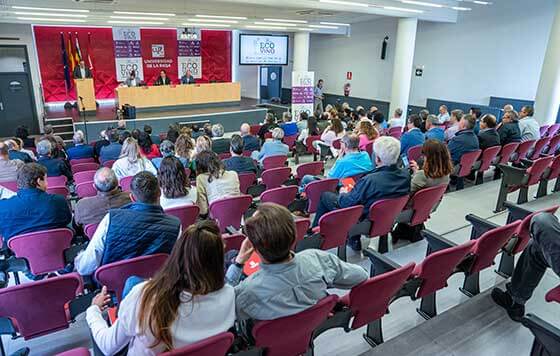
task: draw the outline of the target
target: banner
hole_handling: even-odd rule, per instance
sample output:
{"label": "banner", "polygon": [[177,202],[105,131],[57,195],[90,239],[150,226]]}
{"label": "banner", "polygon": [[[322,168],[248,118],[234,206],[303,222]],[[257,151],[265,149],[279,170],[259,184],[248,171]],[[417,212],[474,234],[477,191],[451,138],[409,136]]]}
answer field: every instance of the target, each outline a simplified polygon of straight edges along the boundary
{"label": "banner", "polygon": [[147,83],[152,84],[160,74],[160,70],[165,70],[169,79],[171,80],[171,84],[179,84],[177,69],[177,42],[176,29],[141,28],[142,39],[141,43],[142,57],[145,77],[144,80]]}
{"label": "banner", "polygon": [[202,78],[201,40],[201,31],[198,29],[188,33],[189,39],[182,39],[183,30],[177,28],[178,62],[178,74],[181,78],[186,72],[188,68],[191,72],[193,77],[196,79]]}
{"label": "banner", "polygon": [[314,89],[314,72],[298,71],[294,71],[292,74],[292,117],[297,118],[301,112],[306,112],[309,116],[313,116],[314,106],[314,97],[313,93]]}
{"label": "banner", "polygon": [[144,80],[141,50],[141,38],[139,28],[119,27],[112,28],[115,53],[116,79],[119,82],[124,82],[128,77],[131,71],[134,70],[137,78]]}

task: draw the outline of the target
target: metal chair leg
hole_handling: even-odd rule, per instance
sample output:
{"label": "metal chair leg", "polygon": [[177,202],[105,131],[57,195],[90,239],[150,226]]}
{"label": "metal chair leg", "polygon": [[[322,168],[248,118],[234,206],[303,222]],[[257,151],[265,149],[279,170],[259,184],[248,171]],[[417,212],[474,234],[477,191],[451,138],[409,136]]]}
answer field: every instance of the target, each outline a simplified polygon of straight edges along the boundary
{"label": "metal chair leg", "polygon": [[428,320],[436,316],[437,315],[436,304],[436,292],[433,293],[422,298],[421,301],[420,308],[416,309],[419,314],[425,319]]}
{"label": "metal chair leg", "polygon": [[502,211],[505,210],[504,203],[505,202],[507,198],[508,190],[507,185],[505,185],[502,180],[502,182],[498,196],[496,207],[494,212],[497,213]]}
{"label": "metal chair leg", "polygon": [[346,244],[343,245],[338,247],[337,250],[337,254],[340,259],[345,262],[347,261]]}
{"label": "metal chair leg", "polygon": [[462,293],[471,298],[480,293],[479,278],[479,274],[478,272],[476,273],[467,275],[465,278],[464,282],[463,287],[458,289],[462,292]]}
{"label": "metal chair leg", "polygon": [[517,199],[517,204],[523,204],[528,202],[528,187],[521,187],[519,191],[518,200]]}
{"label": "metal chair leg", "polygon": [[542,179],[539,184],[537,193],[535,197],[537,199],[543,197],[547,195],[548,187],[548,180]]}
{"label": "metal chair leg", "polygon": [[368,324],[366,333],[363,336],[365,340],[371,347],[375,347],[383,343],[382,326],[382,318],[374,321]]}
{"label": "metal chair leg", "polygon": [[464,177],[457,177],[456,187],[456,191],[464,189]]}
{"label": "metal chair leg", "polygon": [[495,270],[496,273],[506,279],[511,277],[513,273],[514,267],[514,256],[503,251],[500,261],[498,269]]}
{"label": "metal chair leg", "polygon": [[381,253],[387,253],[388,251],[388,236],[387,234],[378,237],[378,252]]}

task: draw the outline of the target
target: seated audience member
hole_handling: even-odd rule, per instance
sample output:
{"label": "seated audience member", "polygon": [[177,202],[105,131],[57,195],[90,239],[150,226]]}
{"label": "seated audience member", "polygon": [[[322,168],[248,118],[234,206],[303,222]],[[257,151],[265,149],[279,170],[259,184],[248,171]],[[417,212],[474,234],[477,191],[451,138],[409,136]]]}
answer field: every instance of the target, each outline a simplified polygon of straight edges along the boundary
{"label": "seated audience member", "polygon": [[297,123],[293,121],[292,122],[292,117],[290,113],[288,112],[284,112],[282,116],[282,123],[280,124],[280,128],[284,129],[285,136],[293,136],[298,134],[298,130]]}
{"label": "seated audience member", "polygon": [[225,169],[229,171],[234,171],[238,173],[257,173],[257,168],[253,159],[252,158],[243,156],[244,144],[244,139],[239,135],[233,135],[230,142],[230,148],[231,158],[224,161]]}
{"label": "seated audience member", "polygon": [[403,127],[405,126],[405,122],[404,118],[402,118],[403,113],[403,109],[397,108],[394,112],[393,117],[389,120],[388,125],[390,127]]}
{"label": "seated audience member", "polygon": [[56,148],[62,150],[65,148],[65,144],[63,139],[58,135],[55,134],[53,126],[49,124],[48,124],[44,126],[44,136],[41,138],[44,139],[44,138],[53,139],[56,143],[58,147]]}
{"label": "seated audience member", "polygon": [[514,109],[513,105],[509,104],[508,104],[504,105],[504,106],[502,110],[504,113],[508,111],[514,111]]}
{"label": "seated audience member", "polygon": [[93,183],[97,192],[96,196],[83,198],[78,201],[74,209],[74,222],[78,225],[98,224],[110,209],[118,208],[131,202],[129,192],[122,192],[119,186],[117,177],[111,168],[101,167],[95,174]]}
{"label": "seated audience member", "polygon": [[119,143],[122,145],[127,138],[132,137],[132,135],[130,131],[126,130],[121,130],[123,131],[119,131]]}
{"label": "seated audience member", "polygon": [[10,198],[0,201],[0,234],[6,241],[12,237],[20,234],[66,227],[71,221],[72,215],[68,204],[65,198],[60,195],[46,193],[47,187],[47,171],[45,167],[36,163],[28,163],[19,168],[17,174],[17,184],[18,188],[17,195]]}
{"label": "seated audience member", "polygon": [[99,158],[101,163],[112,160],[117,160],[119,157],[123,146],[119,142],[119,134],[117,130],[110,130],[106,133],[108,138],[109,144],[104,146],[100,148]]}
{"label": "seated audience member", "polygon": [[[235,287],[237,316],[238,320],[250,319],[259,320],[272,320],[301,312],[313,306],[322,299],[328,296],[327,288],[349,289],[367,279],[369,275],[362,267],[341,261],[335,254],[316,249],[310,249],[297,253],[290,251],[295,240],[296,229],[293,217],[287,209],[276,204],[266,203],[259,205],[254,215],[245,221],[245,232],[247,236],[233,264],[227,269],[226,280]],[[260,270],[241,281],[243,265],[247,262],[253,251],[261,258]]]}
{"label": "seated audience member", "polygon": [[119,180],[125,177],[133,176],[142,171],[147,171],[157,176],[157,171],[154,165],[146,158],[140,154],[140,149],[136,141],[131,136],[124,141],[119,159],[113,164],[112,168]]}
{"label": "seated audience member", "polygon": [[379,132],[375,128],[369,121],[361,121],[358,125],[357,129],[359,137],[359,149],[365,150],[368,143],[374,140],[379,136]]}
{"label": "seated audience member", "polygon": [[267,113],[266,116],[264,124],[263,124],[259,130],[258,135],[261,141],[264,142],[265,140],[265,134],[267,133],[273,129],[278,127],[273,113]]}
{"label": "seated audience member", "polygon": [[262,163],[263,160],[268,157],[282,155],[287,156],[290,148],[285,144],[281,142],[284,137],[284,133],[282,129],[278,127],[272,130],[272,139],[265,142],[262,146],[260,151],[256,151],[252,152],[252,158]]}
{"label": "seated audience member", "polygon": [[464,114],[462,110],[456,109],[451,112],[449,123],[450,121],[451,125],[445,131],[445,141],[447,141],[451,140],[459,129],[459,123],[462,118]]}
{"label": "seated audience member", "polygon": [[95,157],[100,157],[100,154],[101,150],[104,146],[108,146],[110,143],[108,139],[108,132],[111,130],[101,130],[99,134],[99,138],[95,143],[94,147],[94,151]]}
{"label": "seated audience member", "polygon": [[453,167],[447,146],[441,140],[428,139],[424,144],[422,150],[424,160],[422,168],[418,166],[417,162],[413,161],[410,162],[410,167],[413,172],[411,183],[411,189],[410,193],[412,194],[422,189],[443,184],[448,184],[450,175],[453,171]]}
{"label": "seated audience member", "polygon": [[140,132],[138,138],[138,145],[140,149],[142,156],[150,160],[161,156],[158,146],[151,141],[150,135],[144,132]]}
{"label": "seated audience member", "polygon": [[180,134],[178,129],[179,128],[174,125],[170,125],[166,135],[166,139],[172,141],[170,142],[176,143],[176,141]]}
{"label": "seated audience member", "polygon": [[138,129],[133,129],[131,133],[131,137],[138,141],[141,131]]}
{"label": "seated audience member", "polygon": [[74,146],[67,149],[68,160],[76,159],[91,158],[95,157],[94,156],[94,152],[93,147],[86,143],[83,132],[80,129],[73,134],[73,140]]}
{"label": "seated audience member", "polygon": [[136,257],[161,253],[170,253],[177,239],[180,235],[180,222],[178,218],[165,214],[160,204],[160,188],[156,177],[148,172],[141,172],[135,175],[131,183],[131,196],[133,203],[125,205],[117,209],[112,209],[104,216],[86,249],[75,258],[75,266],[78,273],[85,276],[93,274],[98,267],[106,264]]}
{"label": "seated audience member", "polygon": [[438,126],[437,125],[438,118],[434,115],[429,115],[427,119],[425,124],[426,126],[426,132],[425,134],[426,140],[433,139],[438,140],[443,142],[445,137],[445,133],[443,128]]}
{"label": "seated audience member", "polygon": [[[163,157],[157,157],[152,159],[151,161],[158,170],[163,159],[167,157],[174,157],[178,158],[181,163],[184,167],[189,167],[189,159],[182,157],[177,155],[175,151],[175,146],[172,142],[168,140],[164,140],[160,145],[159,150]],[[190,141],[192,146],[192,143],[189,138],[189,143]]]}
{"label": "seated audience member", "polygon": [[32,161],[36,161],[36,157],[34,152],[32,150],[25,148],[24,149],[24,144],[22,139],[17,137],[14,137],[13,139],[16,143],[17,144],[17,148],[16,149],[20,152],[25,153],[31,157]]}
{"label": "seated audience member", "polygon": [[479,121],[482,115],[480,108],[475,107],[471,107],[469,110],[469,114],[473,116],[475,119],[475,126],[473,129],[474,132],[477,136],[480,130]]}
{"label": "seated audience member", "polygon": [[307,121],[309,117],[307,113],[303,111],[301,112],[300,112],[298,116],[296,126],[297,124],[298,132],[300,133],[309,126]]}
{"label": "seated audience member", "polygon": [[162,161],[158,171],[158,180],[161,190],[160,204],[164,210],[165,209],[174,207],[195,204],[197,197],[196,189],[190,187],[190,183],[189,178],[185,173],[184,167],[177,157],[170,156],[164,158]]}
{"label": "seated audience member", "polygon": [[502,121],[498,126],[497,131],[500,137],[500,142],[502,146],[514,142],[521,142],[521,133],[517,113],[514,111],[508,111],[503,114]]}
{"label": "seated audience member", "polygon": [[196,158],[196,169],[197,175],[196,179],[197,199],[197,205],[199,206],[201,215],[207,215],[210,203],[216,200],[228,197],[240,195],[240,186],[237,173],[234,171],[225,170],[223,163],[215,153],[211,151],[201,151]]}
{"label": "seated audience member", "polygon": [[[236,319],[234,287],[225,284],[224,261],[224,246],[218,226],[213,221],[200,221],[187,229],[177,241],[167,261],[153,278],[135,285],[132,289],[123,291],[123,295],[128,292],[119,305],[119,318],[110,328],[102,314],[110,299],[105,286],[92,302],[92,306],[87,309],[86,318],[94,340],[102,353],[106,355],[115,355],[128,345],[128,355],[155,355],[191,344],[226,331],[233,327]],[[127,288],[133,282],[140,282],[138,277],[132,277],[127,280]]]}
{"label": "seated audience member", "polygon": [[519,126],[521,133],[521,141],[525,141],[536,140],[540,139],[540,125],[533,117],[534,112],[532,107],[528,106],[523,106],[519,114]]}
{"label": "seated audience member", "polygon": [[21,125],[17,127],[15,132],[15,136],[23,141],[23,147],[26,148],[34,148],[35,146],[35,139],[31,137],[29,137],[29,132],[26,126]]}
{"label": "seated audience member", "polygon": [[496,129],[497,124],[495,115],[487,114],[481,118],[480,123],[480,130],[478,135],[479,145],[481,150],[485,150],[487,148],[495,146],[500,146],[500,137]]}
{"label": "seated audience member", "polygon": [[179,158],[183,163],[186,159],[188,161],[188,165],[185,165],[185,169],[189,167],[193,164],[195,152],[195,142],[189,135],[181,134],[177,139],[175,145],[175,157]]}
{"label": "seated audience member", "polygon": [[388,127],[387,122],[382,112],[378,111],[377,111],[372,114],[372,118],[374,126],[379,131],[386,129]]}
{"label": "seated audience member", "polygon": [[446,105],[441,105],[439,108],[439,113],[437,116],[437,124],[443,124],[448,121],[450,120],[450,116],[448,112],[448,109]]}
{"label": "seated audience member", "polygon": [[[364,209],[362,219],[367,217],[371,205],[381,199],[397,197],[410,193],[410,175],[407,169],[402,169],[398,168],[397,163],[399,157],[400,147],[399,141],[392,137],[385,136],[375,140],[374,147],[376,162],[376,167],[373,172],[361,178],[350,192],[347,192],[345,188],[341,188],[339,195],[332,192],[324,192],[321,196],[313,224],[313,226],[318,226],[319,218],[328,212],[341,208],[345,208],[357,205],[363,205]],[[361,250],[360,239],[352,239],[351,244],[352,248],[356,250]]]}
{"label": "seated audience member", "polygon": [[373,126],[373,121],[368,117],[368,113],[366,112],[364,108],[360,107],[361,108],[357,108],[358,117],[358,121],[361,122],[365,121],[370,122]]}
{"label": "seated audience member", "polygon": [[144,132],[150,136],[150,138],[154,144],[159,145],[161,142],[159,135],[157,135],[153,134],[153,130],[151,126],[149,125],[144,125],[143,130]]}
{"label": "seated audience member", "polygon": [[249,152],[261,150],[260,149],[260,143],[258,138],[252,135],[250,130],[251,128],[249,124],[245,123],[241,125],[240,130],[240,134],[243,139],[244,146],[243,149],[245,151],[251,151]]}
{"label": "seated audience member", "polygon": [[14,161],[9,158],[9,151],[8,146],[4,143],[0,141],[0,182],[13,182],[17,180],[17,170],[24,164],[23,161],[15,159]]}
{"label": "seated audience member", "polygon": [[212,131],[212,151],[218,154],[229,153],[230,139],[223,137],[224,133],[224,127],[220,124],[214,124],[211,129]]}
{"label": "seated audience member", "polygon": [[422,109],[424,110],[420,110],[419,114],[418,114],[421,120],[421,126],[420,128],[423,133],[427,132],[426,131],[426,129],[425,124],[427,119],[430,114],[428,110],[426,109]]}
{"label": "seated audience member", "polygon": [[403,134],[400,140],[400,154],[406,156],[409,148],[419,145],[423,144],[425,140],[425,137],[421,130],[422,122],[421,118],[417,115],[412,114],[408,118],[407,123],[408,131]]}
{"label": "seated audience member", "polygon": [[19,145],[16,140],[18,140],[15,138],[13,139],[7,140],[3,143],[8,147],[8,156],[10,160],[19,160],[25,163],[29,163],[34,162],[34,161],[30,155],[26,153],[21,151]]}
{"label": "seated audience member", "polygon": [[322,156],[326,155],[324,152],[325,150],[329,151],[335,158],[338,153],[332,146],[333,141],[340,138],[345,135],[345,131],[341,121],[338,117],[335,117],[330,120],[330,123],[325,129],[321,135],[320,141],[314,141],[313,144],[315,148],[322,152]]}
{"label": "seated audience member", "polygon": [[532,218],[530,229],[531,238],[529,244],[524,250],[517,262],[510,282],[506,284],[506,292],[498,288],[494,288],[491,295],[493,300],[500,306],[506,310],[510,318],[515,321],[521,321],[525,313],[525,304],[532,297],[533,293],[544,276],[547,269],[550,268],[560,278],[560,238],[560,224],[557,217],[549,213],[541,213]]}
{"label": "seated audience member", "polygon": [[463,154],[474,151],[479,149],[479,142],[477,137],[473,130],[476,123],[474,116],[468,114],[463,116],[459,124],[459,129],[453,138],[449,141],[448,146],[452,161],[455,165],[459,164]]}
{"label": "seated audience member", "polygon": [[307,118],[307,126],[305,129],[301,130],[299,135],[297,139],[297,142],[299,142],[305,146],[307,144],[306,141],[307,137],[312,136],[318,136],[320,132],[317,124],[317,120],[316,117],[312,116]]}
{"label": "seated audience member", "polygon": [[71,171],[67,163],[63,160],[59,158],[54,158],[51,156],[52,150],[52,146],[51,141],[44,139],[37,143],[37,150],[38,158],[37,163],[43,166],[47,169],[47,175],[51,177],[58,176],[66,176],[69,182],[73,180],[73,176]]}

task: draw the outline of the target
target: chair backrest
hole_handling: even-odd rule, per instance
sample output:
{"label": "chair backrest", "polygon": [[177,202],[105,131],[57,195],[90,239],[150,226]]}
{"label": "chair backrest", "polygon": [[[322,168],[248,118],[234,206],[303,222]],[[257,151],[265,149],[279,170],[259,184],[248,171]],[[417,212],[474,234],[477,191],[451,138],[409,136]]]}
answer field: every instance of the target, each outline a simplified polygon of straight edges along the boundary
{"label": "chair backrest", "polygon": [[528,176],[527,186],[533,185],[539,182],[546,168],[550,166],[554,158],[553,156],[547,156],[536,159],[533,163],[532,166],[527,169],[527,173],[529,177]]}
{"label": "chair backrest", "polygon": [[265,141],[266,139],[270,139],[272,138],[272,134],[269,130],[269,132],[266,132],[264,135]]}
{"label": "chair backrest", "polygon": [[87,181],[79,183],[75,187],[75,191],[77,195],[79,198],[92,197],[97,195],[97,191],[96,189],[93,181]]}
{"label": "chair backrest", "polygon": [[409,224],[412,226],[418,225],[427,221],[433,209],[438,203],[442,198],[447,188],[446,184],[440,185],[422,189],[416,192],[411,198],[411,202],[413,213],[411,220]]}
{"label": "chair backrest", "polygon": [[37,275],[45,273],[54,272],[65,267],[64,254],[64,250],[70,247],[71,241],[73,237],[73,231],[67,228],[59,228],[18,235],[9,239],[8,246],[14,253],[16,257],[25,258],[28,262],[30,270],[33,274]]}
{"label": "chair backrest", "polygon": [[101,285],[107,286],[108,291],[115,293],[115,296],[119,302],[122,298],[122,293],[126,280],[131,276],[136,276],[147,279],[152,277],[163,265],[168,258],[168,254],[155,254],[153,255],[141,256],[104,265],[98,268],[95,272],[94,279]]}
{"label": "chair backrest", "polygon": [[247,194],[247,191],[250,186],[254,185],[257,179],[255,173],[239,173],[238,176],[240,184],[240,190],[242,194]]}
{"label": "chair backrest", "polygon": [[341,148],[341,138],[336,138],[338,139],[333,140],[331,144],[332,148],[335,149],[340,150]]}
{"label": "chair backrest", "polygon": [[358,221],[363,211],[364,207],[360,205],[334,210],[323,215],[319,220],[320,233],[324,240],[322,241],[321,249],[326,250],[336,247],[344,246],[350,230]]}
{"label": "chair backrest", "polygon": [[221,333],[189,345],[160,354],[159,356],[224,356],[227,352],[233,343],[234,335],[229,332],[223,332]]}
{"label": "chair backrest", "polygon": [[490,165],[491,165],[498,155],[501,149],[501,146],[492,146],[494,147],[489,147],[485,149],[482,153],[480,157],[480,162],[481,162],[480,166],[478,170],[480,172],[484,172],[489,169]]}
{"label": "chair backrest", "polygon": [[95,159],[93,158],[82,158],[80,159],[74,159],[70,160],[70,165],[72,166],[85,163],[95,163]]}
{"label": "chair backrest", "polygon": [[457,175],[459,177],[463,177],[467,176],[471,173],[473,166],[480,156],[482,151],[479,149],[474,151],[473,151],[466,153],[465,153],[461,156],[460,163],[460,169]]}
{"label": "chair backrest", "polygon": [[80,184],[78,183],[93,181],[95,176],[96,170],[92,170],[88,171],[84,171],[73,174],[73,176],[75,184]]}
{"label": "chair backrest", "polygon": [[15,181],[9,181],[7,182],[1,182],[0,185],[1,186],[13,192],[17,192],[18,190],[17,182]]}
{"label": "chair backrest", "polygon": [[291,175],[292,171],[290,167],[278,167],[280,168],[275,168],[264,170],[261,175],[262,182],[266,187],[268,189],[276,188],[281,186]]}
{"label": "chair backrest", "polygon": [[560,205],[556,205],[549,208],[539,210],[526,216],[521,222],[517,230],[516,234],[517,238],[517,242],[512,250],[512,254],[516,254],[522,252],[528,244],[531,238],[530,233],[530,226],[532,218],[536,215],[545,212],[553,214],[560,208]]}
{"label": "chair backrest", "polygon": [[222,152],[224,153],[219,153],[218,156],[220,160],[225,160],[229,158],[231,158],[231,153],[229,152]]}
{"label": "chair backrest", "polygon": [[540,126],[540,135],[541,137],[545,137],[546,136],[548,131],[550,127],[550,125],[542,125],[544,126]]}
{"label": "chair backrest", "polygon": [[251,125],[250,127],[250,131],[251,135],[257,135],[260,130],[260,129],[262,125]]}
{"label": "chair backrest", "polygon": [[107,160],[102,163],[102,166],[109,168],[112,168],[113,164],[117,161],[115,160]]}
{"label": "chair backrest", "polygon": [[319,151],[314,147],[312,143],[315,141],[320,141],[322,136],[316,135],[312,136],[308,136],[305,141],[306,149],[307,147],[307,152],[313,154],[319,154]]}
{"label": "chair backrest", "polygon": [[371,157],[373,153],[373,149],[374,141],[372,140],[373,141],[369,141],[365,146],[365,150],[368,154]]}
{"label": "chair backrest", "polygon": [[525,141],[520,143],[515,152],[518,158],[514,161],[517,163],[521,162],[521,160],[526,158],[528,151],[534,146],[536,141],[534,140],[528,140],[530,141]]}
{"label": "chair backrest", "polygon": [[99,168],[99,164],[98,164],[94,162],[91,162],[87,163],[83,163],[70,166],[73,174],[76,173],[84,171],[96,170]]}
{"label": "chair backrest", "polygon": [[545,296],[545,300],[548,302],[555,302],[560,303],[560,285],[548,291],[546,295]]}
{"label": "chair backrest", "polygon": [[182,232],[191,225],[195,223],[198,217],[200,210],[197,205],[185,205],[183,206],[174,207],[163,210],[165,213],[176,217],[181,221]]}
{"label": "chair backrest", "polygon": [[389,136],[394,137],[396,139],[400,140],[402,136],[403,133],[400,127],[399,130],[391,131],[389,131]]}
{"label": "chair backrest", "polygon": [[297,314],[268,321],[257,321],[252,329],[252,333],[257,347],[264,348],[267,356],[293,356],[305,354],[309,348],[314,330],[323,322],[324,322],[335,305],[338,299],[337,295],[330,295],[321,300],[314,306]]}
{"label": "chair backrest", "polygon": [[307,211],[309,213],[315,213],[317,209],[320,199],[321,193],[328,191],[335,192],[339,182],[338,179],[324,179],[320,180],[314,181],[306,185],[304,189],[306,196],[308,200]]}
{"label": "chair backrest", "polygon": [[283,139],[283,143],[287,145],[288,146],[290,150],[294,147],[298,137],[298,134],[294,134],[296,135],[285,136]]}
{"label": "chair backrest", "polygon": [[131,188],[131,183],[134,177],[135,176],[126,176],[128,177],[124,177],[119,180],[119,185],[123,191],[129,192]]}
{"label": "chair backrest", "polygon": [[530,160],[534,160],[540,157],[540,155],[545,147],[547,146],[551,139],[550,137],[544,137],[536,141],[533,151],[531,155],[529,158]]}
{"label": "chair backrest", "polygon": [[511,156],[516,150],[520,143],[516,142],[512,142],[503,146],[500,153],[500,158],[498,163],[501,164],[506,164],[508,163]]}
{"label": "chair backrest", "polygon": [[490,230],[481,235],[478,239],[475,240],[475,244],[472,249],[473,254],[475,255],[475,259],[473,265],[471,266],[470,273],[475,273],[492,265],[495,257],[501,249],[514,235],[522,221],[516,221],[507,225],[501,226]]}
{"label": "chair backrest", "polygon": [[385,315],[393,298],[413,271],[416,264],[412,262],[401,267],[385,273],[372,277],[352,288],[349,294],[349,306],[354,317],[351,327],[354,330],[381,318]]}
{"label": "chair backrest", "polygon": [[556,135],[560,129],[560,124],[554,124],[550,126],[547,132],[547,136],[552,137]]}
{"label": "chair backrest", "polygon": [[466,243],[437,251],[430,254],[418,265],[413,274],[421,280],[421,284],[416,294],[416,298],[421,298],[447,286],[447,280],[454,271],[454,269],[465,257],[472,249],[475,243],[473,240]]}
{"label": "chair backrest", "polygon": [[560,134],[558,135],[552,136],[548,144],[547,150],[546,153],[551,154],[555,154],[557,148],[560,143]]}
{"label": "chair backrest", "polygon": [[224,234],[223,233],[222,238],[226,246],[225,247],[225,251],[226,253],[232,250],[240,250],[242,242],[246,237],[245,235],[238,233],[240,234],[232,234],[234,235]]}
{"label": "chair backrest", "polygon": [[71,300],[82,290],[82,284],[80,276],[74,273],[64,275],[30,283],[26,283],[6,288],[0,290],[0,317],[7,317],[15,320],[19,332],[26,340],[64,329],[69,327],[65,306]]}
{"label": "chair backrest", "polygon": [[405,207],[409,199],[409,194],[395,198],[384,199],[377,201],[373,204],[371,206],[369,210],[369,220],[372,222],[369,234],[371,238],[388,234],[393,228],[396,218]]}
{"label": "chair backrest", "polygon": [[287,160],[287,156],[283,155],[277,155],[273,156],[265,157],[262,163],[264,171],[270,169],[275,168],[284,167]]}
{"label": "chair backrest", "polygon": [[48,185],[53,187],[57,186],[66,186],[68,180],[66,176],[49,176],[48,175],[47,180]]}
{"label": "chair backrest", "polygon": [[550,165],[550,171],[548,175],[548,180],[552,180],[558,178],[560,175],[560,154],[556,156],[555,156],[551,164]]}
{"label": "chair backrest", "polygon": [[220,227],[220,228],[223,233],[228,226],[232,226],[236,229],[239,229],[241,225],[241,221],[244,214],[252,203],[252,197],[248,195],[239,195],[241,196],[230,197],[213,201],[209,207],[209,214],[210,218],[215,219]]}
{"label": "chair backrest", "polygon": [[296,167],[296,175],[298,179],[300,179],[304,177],[302,176],[308,175],[317,176],[322,174],[324,167],[324,162],[320,161],[316,161],[314,162],[310,162],[301,164]]}
{"label": "chair backrest", "polygon": [[288,186],[284,186],[267,190],[260,195],[260,199],[261,203],[275,203],[286,207],[295,200],[296,196],[298,192],[298,187],[293,185]]}
{"label": "chair backrest", "polygon": [[305,235],[306,235],[311,223],[310,219],[306,218],[296,218],[295,222],[296,226],[296,238],[294,243],[294,247],[299,242],[304,239]]}
{"label": "chair backrest", "polygon": [[91,240],[99,224],[86,224],[88,225],[84,226],[84,234]]}
{"label": "chair backrest", "polygon": [[47,189],[47,193],[52,194],[61,195],[65,197],[67,197],[69,194],[69,189],[65,186],[49,186]]}
{"label": "chair backrest", "polygon": [[407,157],[409,161],[418,161],[418,160],[422,155],[422,149],[423,145],[415,145],[417,146],[410,147],[407,152]]}

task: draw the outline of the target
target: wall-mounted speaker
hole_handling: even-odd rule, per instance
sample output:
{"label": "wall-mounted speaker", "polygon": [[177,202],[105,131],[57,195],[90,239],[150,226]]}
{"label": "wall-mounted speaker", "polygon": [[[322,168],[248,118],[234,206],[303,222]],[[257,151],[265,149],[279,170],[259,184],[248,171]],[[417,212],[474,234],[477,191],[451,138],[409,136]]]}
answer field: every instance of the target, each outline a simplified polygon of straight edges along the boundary
{"label": "wall-mounted speaker", "polygon": [[389,39],[389,36],[385,36],[385,37],[382,44],[381,56],[381,60],[385,60],[386,58],[387,51],[387,47]]}

